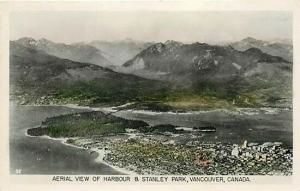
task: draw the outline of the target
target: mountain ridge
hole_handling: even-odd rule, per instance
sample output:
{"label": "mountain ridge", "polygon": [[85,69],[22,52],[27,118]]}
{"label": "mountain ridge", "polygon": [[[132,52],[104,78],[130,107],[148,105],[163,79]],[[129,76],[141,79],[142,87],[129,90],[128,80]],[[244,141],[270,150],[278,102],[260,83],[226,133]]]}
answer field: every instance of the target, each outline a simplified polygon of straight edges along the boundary
{"label": "mountain ridge", "polygon": [[[211,92],[215,96],[219,96],[227,92],[225,97],[230,96],[234,97],[243,94],[252,95],[257,100],[265,100],[261,102],[266,102],[271,97],[275,96],[277,100],[288,100],[287,102],[291,103],[292,77],[292,63],[278,56],[273,56],[268,54],[257,48],[252,47],[244,51],[235,50],[231,45],[226,46],[212,45],[197,42],[192,44],[174,43],[157,43],[149,47],[138,54],[132,59],[123,64],[125,72],[131,73],[151,79],[155,79],[170,82],[181,88],[192,89],[201,92]],[[286,92],[281,93],[282,89]]]}
{"label": "mountain ridge", "polygon": [[38,103],[42,104],[72,102],[84,104],[111,103],[115,104],[124,103],[135,100],[141,99],[148,96],[151,97],[151,92],[159,91],[165,88],[164,83],[145,79],[129,74],[122,74],[107,68],[88,63],[77,62],[66,59],[62,59],[39,50],[24,46],[13,41],[10,44],[10,92],[13,97],[18,97],[22,99],[24,103]]}
{"label": "mountain ridge", "polygon": [[231,45],[227,46],[223,46],[209,45],[205,43],[200,43],[198,42],[190,44],[186,44],[175,42],[170,43],[167,40],[167,43],[157,43],[140,52],[132,59],[123,64],[125,68],[137,66],[138,69],[143,69],[153,71],[171,73],[193,72],[197,71],[199,72],[219,67],[222,66],[223,72],[226,70],[224,67],[230,67],[240,65],[244,68],[248,67],[259,62],[278,62],[289,63],[289,62],[277,56],[272,56],[262,52],[260,49],[252,47],[244,51],[235,50]]}
{"label": "mountain ridge", "polygon": [[279,56],[290,62],[294,61],[293,60],[293,45],[287,40],[278,40],[269,42],[269,41],[260,40],[250,37],[246,37],[248,38],[245,38],[240,41],[229,43],[232,46],[236,49],[242,51],[244,51],[250,48],[257,48],[264,52],[265,53],[275,56]]}
{"label": "mountain ridge", "polygon": [[114,68],[112,63],[103,56],[101,50],[89,45],[79,44],[71,44],[57,43],[43,38],[36,40],[32,38],[28,37],[24,37],[19,39],[14,41],[14,42],[22,44],[24,46],[31,48],[35,48],[35,49],[43,51],[50,55],[52,55],[61,58],[67,59],[78,62],[84,62],[110,68]]}

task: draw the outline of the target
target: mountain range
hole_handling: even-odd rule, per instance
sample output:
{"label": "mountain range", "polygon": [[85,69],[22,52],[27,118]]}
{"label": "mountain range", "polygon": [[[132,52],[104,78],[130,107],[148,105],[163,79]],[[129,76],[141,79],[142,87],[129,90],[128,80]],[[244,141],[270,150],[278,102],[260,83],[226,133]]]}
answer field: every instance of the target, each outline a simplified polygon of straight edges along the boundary
{"label": "mountain range", "polygon": [[[106,103],[149,102],[161,103],[173,107],[189,108],[214,107],[232,106],[247,107],[272,106],[291,106],[292,94],[292,73],[293,63],[288,59],[267,53],[263,49],[252,47],[246,50],[238,50],[234,47],[236,43],[224,46],[212,45],[197,42],[189,44],[170,40],[163,43],[150,43],[130,41],[110,42],[95,41],[88,43],[77,43],[71,44],[55,43],[45,39],[35,40],[31,38],[23,38],[10,42],[10,64],[11,94],[28,97],[30,103],[35,99],[47,96],[57,100],[64,100],[68,102],[87,100],[90,104],[101,103]],[[248,38],[241,41],[254,41]],[[122,61],[126,61],[119,67]]]}
{"label": "mountain range", "polygon": [[19,41],[10,41],[10,91],[12,96],[22,98],[24,103],[47,103],[55,101],[64,103],[72,102],[89,104],[102,103],[108,103],[115,104],[142,99],[146,99],[145,97],[150,97],[154,91],[163,92],[164,83],[139,77],[129,74],[123,74],[115,72],[110,69],[88,63],[77,62],[70,60],[57,57],[46,53],[35,46],[25,46]]}

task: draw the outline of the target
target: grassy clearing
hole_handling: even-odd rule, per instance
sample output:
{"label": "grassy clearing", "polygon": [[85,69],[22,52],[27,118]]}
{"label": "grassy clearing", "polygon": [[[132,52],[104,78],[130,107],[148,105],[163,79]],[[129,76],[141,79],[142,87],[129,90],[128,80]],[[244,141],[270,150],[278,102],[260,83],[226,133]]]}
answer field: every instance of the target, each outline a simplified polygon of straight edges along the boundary
{"label": "grassy clearing", "polygon": [[233,104],[226,100],[219,99],[215,97],[204,96],[200,95],[191,95],[187,96],[183,96],[172,100],[173,101],[168,101],[164,103],[169,106],[170,106],[175,109],[190,110],[194,110],[206,108],[233,108],[234,106]]}

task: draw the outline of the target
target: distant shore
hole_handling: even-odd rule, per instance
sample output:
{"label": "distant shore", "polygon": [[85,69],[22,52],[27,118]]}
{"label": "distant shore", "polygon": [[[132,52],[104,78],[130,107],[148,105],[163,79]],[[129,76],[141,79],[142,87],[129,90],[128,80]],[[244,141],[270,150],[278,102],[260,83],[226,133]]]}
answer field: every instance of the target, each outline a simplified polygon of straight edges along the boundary
{"label": "distant shore", "polygon": [[182,112],[168,111],[164,112],[160,111],[145,110],[127,109],[120,109],[118,108],[123,108],[123,106],[128,105],[128,103],[123,105],[112,107],[98,107],[82,106],[75,104],[52,105],[23,105],[26,106],[61,106],[70,108],[75,109],[83,109],[92,111],[96,111],[111,112],[111,113],[123,111],[128,111],[134,113],[141,113],[151,115],[157,115],[167,113],[165,114],[180,115],[189,115],[205,113],[218,112],[223,112],[236,115],[256,115],[260,114],[261,111],[265,114],[276,114],[284,110],[292,110],[289,108],[273,108],[269,107],[255,108],[236,108],[232,110],[226,109],[208,109],[196,111],[184,111],[186,112],[180,111]]}
{"label": "distant shore", "polygon": [[135,104],[136,103],[128,103],[117,106],[105,107],[82,106],[77,104],[51,104],[47,105],[31,104],[22,104],[22,106],[59,106],[66,107],[74,109],[83,109],[93,111],[98,111],[116,113],[114,112],[126,111],[134,113],[139,113],[151,115],[157,115],[167,113],[165,114],[180,115],[189,115],[205,113],[218,112],[222,112],[235,115],[257,115],[261,113],[268,114],[277,114],[282,111],[287,110],[292,110],[292,108],[286,107],[261,107],[253,108],[249,107],[244,108],[240,107],[230,109],[222,108],[204,108],[200,110],[188,110],[172,111],[174,110],[166,111],[157,111],[149,109],[146,110],[142,109],[126,108],[128,107]]}

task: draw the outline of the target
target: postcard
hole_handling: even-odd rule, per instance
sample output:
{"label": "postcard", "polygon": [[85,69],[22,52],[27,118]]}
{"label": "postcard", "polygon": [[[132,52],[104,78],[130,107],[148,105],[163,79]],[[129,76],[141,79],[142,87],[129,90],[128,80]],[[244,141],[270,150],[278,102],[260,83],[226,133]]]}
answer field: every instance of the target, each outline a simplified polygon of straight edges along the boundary
{"label": "postcard", "polygon": [[206,187],[218,189],[248,189],[259,188],[263,190],[300,190],[299,179],[299,132],[297,124],[297,83],[299,72],[296,62],[299,57],[299,1],[269,1],[227,1],[186,2],[182,1],[133,1],[55,2],[4,2],[0,3],[1,33],[1,102],[1,118],[2,152],[1,163],[1,190],[35,189],[39,186],[52,190],[54,186],[66,186],[73,190],[79,189],[78,185],[84,185],[93,189],[148,189],[152,186],[162,190],[198,190]]}

